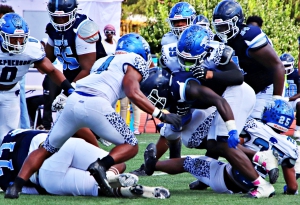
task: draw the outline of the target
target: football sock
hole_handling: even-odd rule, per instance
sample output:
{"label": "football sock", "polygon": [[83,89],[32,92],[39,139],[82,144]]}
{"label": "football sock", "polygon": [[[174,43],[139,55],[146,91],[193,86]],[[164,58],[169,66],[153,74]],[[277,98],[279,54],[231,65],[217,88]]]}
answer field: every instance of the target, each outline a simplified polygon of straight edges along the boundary
{"label": "football sock", "polygon": [[100,160],[101,164],[105,169],[106,167],[106,171],[107,170],[112,166],[115,164],[114,159],[109,155],[106,156]]}

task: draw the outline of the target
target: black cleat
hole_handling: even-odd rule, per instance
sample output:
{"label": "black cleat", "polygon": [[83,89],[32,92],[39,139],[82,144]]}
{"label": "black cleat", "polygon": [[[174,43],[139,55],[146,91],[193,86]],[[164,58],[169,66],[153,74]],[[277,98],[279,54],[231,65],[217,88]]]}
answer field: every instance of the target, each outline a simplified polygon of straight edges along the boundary
{"label": "black cleat", "polygon": [[145,172],[145,165],[143,164],[140,166],[141,167],[131,172],[128,172],[137,176],[148,176]]}
{"label": "black cleat", "polygon": [[9,185],[5,193],[4,199],[5,198],[14,199],[18,199],[19,197],[19,193],[22,191],[18,189],[15,185],[16,184],[11,184],[13,185]]}
{"label": "black cleat", "polygon": [[205,190],[210,186],[208,186],[204,183],[199,180],[194,180],[196,181],[191,182],[189,185],[190,190]]}
{"label": "black cleat", "polygon": [[99,157],[96,161],[89,165],[88,169],[86,170],[90,172],[90,173],[95,179],[97,181],[98,185],[99,186],[101,191],[105,196],[109,196],[110,197],[114,196],[113,191],[107,179],[106,174],[106,169],[102,166]]}
{"label": "black cleat", "polygon": [[154,143],[150,143],[147,147],[144,153],[144,155],[145,173],[149,176],[150,176],[154,173],[155,169],[155,166],[157,162],[156,155],[157,150],[156,149],[156,145]]}

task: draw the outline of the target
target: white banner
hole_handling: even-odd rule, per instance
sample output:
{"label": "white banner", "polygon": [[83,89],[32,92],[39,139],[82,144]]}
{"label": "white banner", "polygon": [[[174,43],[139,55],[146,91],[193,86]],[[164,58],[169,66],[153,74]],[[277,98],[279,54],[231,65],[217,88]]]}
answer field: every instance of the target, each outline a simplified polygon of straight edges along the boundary
{"label": "white banner", "polygon": [[120,35],[120,31],[121,11],[121,6],[122,2],[120,1],[109,1],[109,3],[104,2],[102,2],[107,0],[89,1],[81,0],[79,1],[78,12],[81,13],[85,14],[89,17],[99,25],[100,31],[102,38],[105,38],[104,31],[103,32],[104,27],[108,24],[112,24],[115,27],[116,31],[116,38],[118,39]]}

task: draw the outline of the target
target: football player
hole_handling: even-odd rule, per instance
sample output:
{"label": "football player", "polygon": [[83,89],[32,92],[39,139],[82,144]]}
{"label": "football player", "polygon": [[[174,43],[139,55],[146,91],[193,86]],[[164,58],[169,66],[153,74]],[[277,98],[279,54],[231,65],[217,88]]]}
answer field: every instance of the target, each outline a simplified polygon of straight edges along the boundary
{"label": "football player", "polygon": [[20,100],[19,91],[20,87],[18,83],[28,71],[30,65],[34,63],[34,67],[48,74],[50,78],[66,92],[66,94],[71,94],[67,92],[74,90],[70,83],[65,78],[62,73],[56,69],[45,55],[44,49],[39,41],[29,35],[29,29],[27,24],[22,17],[15,13],[7,13],[1,18],[0,29],[0,42],[1,46],[0,53],[0,57],[1,61],[0,66],[0,81],[1,101],[0,110],[1,114],[0,125],[0,143],[3,137],[9,130],[18,128],[20,120]]}
{"label": "football player", "polygon": [[[275,164],[281,164],[285,180],[287,184],[285,191],[286,194],[297,194],[298,185],[297,184],[295,170],[298,176],[300,170],[299,149],[296,142],[288,136],[276,134],[288,129],[290,124],[280,124],[279,119],[284,117],[285,118],[293,119],[293,110],[284,100],[276,100],[272,106],[267,107],[263,113],[263,123],[249,118],[244,128],[245,132],[244,137],[244,146],[238,145],[238,148],[242,150],[255,164],[259,161],[263,161],[268,160],[270,163],[269,156],[273,159],[273,167],[278,166]],[[255,187],[244,176],[230,165],[223,165],[224,163],[205,157],[193,158],[189,157],[181,159],[172,159],[164,161],[158,161],[155,155],[156,151],[156,147],[152,144],[149,144],[144,154],[147,173],[151,175],[155,170],[166,172],[170,174],[175,174],[185,172],[189,172],[195,176],[200,181],[208,185],[215,191],[219,193],[235,193],[248,191]],[[270,169],[269,165],[264,163],[265,169],[260,169],[260,174],[265,178],[265,170]],[[231,166],[226,168],[227,173],[224,173],[224,169],[223,166]],[[277,154],[277,159],[273,156],[273,152]],[[262,196],[256,194],[255,197],[259,198]],[[253,195],[250,191],[249,196],[252,197]],[[272,192],[269,196],[273,196]]]}
{"label": "football player", "polygon": [[[253,109],[255,102],[255,94],[252,88],[247,84],[239,81],[238,75],[243,76],[237,65],[231,60],[233,52],[232,48],[219,43],[215,41],[207,41],[208,37],[200,34],[201,32],[197,31],[197,26],[193,25],[183,32],[178,42],[177,55],[181,66],[187,70],[191,70],[194,76],[205,86],[209,87],[219,95],[225,98],[233,112],[234,116],[236,129],[239,135],[243,128],[246,121]],[[245,176],[254,183],[256,183],[263,180],[255,171],[250,161],[246,159],[247,157],[241,150],[235,149],[239,140],[234,138],[226,133],[227,129],[231,126],[223,120],[218,112],[217,113],[208,132],[207,141],[207,156],[211,156],[215,157],[222,156],[228,160],[234,168],[240,171]],[[257,193],[265,196],[271,194],[275,188],[269,184],[264,184],[265,188],[259,190]],[[258,193],[262,190],[266,190],[266,193]],[[202,43],[191,43],[191,42],[198,41]],[[270,174],[275,175],[278,173],[276,172]]]}
{"label": "football player", "polygon": [[[86,169],[95,160],[99,157],[103,158],[109,153],[90,144],[79,138],[70,138],[59,151],[46,160],[38,171],[32,175],[22,190],[22,193],[29,194],[42,194],[84,196],[101,196],[101,190],[95,180]],[[13,182],[27,155],[41,146],[47,138],[48,132],[35,130],[13,129],[4,138],[1,148],[2,151],[0,157],[2,164],[0,171],[0,186],[5,192],[10,182]],[[109,182],[114,189],[113,190],[116,197],[131,197],[162,198],[168,198],[170,195],[168,190],[162,187],[150,187],[137,185],[138,177],[134,175],[122,172],[127,168],[124,163],[113,165],[106,173]]]}
{"label": "football player", "polygon": [[172,124],[177,128],[181,125],[181,118],[175,114],[166,114],[150,103],[140,90],[140,83],[147,79],[149,74],[149,67],[151,63],[151,54],[149,45],[139,34],[131,33],[123,36],[119,39],[115,56],[109,56],[99,59],[95,64],[96,70],[86,77],[78,81],[76,87],[76,91],[68,99],[62,112],[42,147],[36,150],[29,155],[17,177],[13,184],[7,188],[5,198],[18,198],[18,193],[32,174],[40,168],[44,160],[59,150],[66,140],[72,136],[77,130],[83,127],[88,127],[97,135],[106,140],[116,145],[105,158],[98,159],[89,166],[88,170],[95,178],[98,184],[107,196],[114,196],[105,173],[112,165],[124,162],[134,157],[138,151],[138,143],[136,138],[123,119],[115,111],[114,106],[117,100],[126,96],[141,109],[164,122]]}
{"label": "football player", "polygon": [[[213,12],[213,20],[212,24],[216,32],[215,39],[222,41],[234,49],[235,53],[239,61],[239,65],[244,72],[244,81],[252,87],[256,94],[256,104],[250,116],[256,119],[261,119],[263,110],[267,103],[275,99],[282,98],[284,82],[284,75],[285,71],[281,61],[280,60],[275,51],[269,42],[267,37],[260,27],[243,24],[244,20],[244,16],[242,8],[238,2],[229,0],[225,0],[218,3]],[[232,12],[226,12],[230,10]]]}
{"label": "football player", "polygon": [[[57,57],[63,65],[63,73],[70,82],[74,82],[86,76],[90,73],[90,70],[97,58],[106,56],[106,54],[100,39],[99,31],[95,31],[95,33],[98,37],[98,42],[86,42],[78,33],[82,25],[86,22],[91,20],[86,15],[77,13],[78,4],[76,0],[48,0],[47,9],[50,18],[50,22],[46,27],[46,33],[49,35],[45,50],[47,56],[53,63]],[[92,36],[93,32],[89,35]]]}
{"label": "football player", "polygon": [[293,108],[296,113],[296,125],[295,130],[293,135],[296,139],[296,141],[300,141],[300,94],[298,94],[299,90],[299,78],[298,69],[294,67],[295,60],[293,56],[289,53],[285,53],[280,56],[280,60],[281,60],[284,66],[286,71],[285,74],[286,79],[285,88],[285,97],[287,101],[289,101],[290,104]]}

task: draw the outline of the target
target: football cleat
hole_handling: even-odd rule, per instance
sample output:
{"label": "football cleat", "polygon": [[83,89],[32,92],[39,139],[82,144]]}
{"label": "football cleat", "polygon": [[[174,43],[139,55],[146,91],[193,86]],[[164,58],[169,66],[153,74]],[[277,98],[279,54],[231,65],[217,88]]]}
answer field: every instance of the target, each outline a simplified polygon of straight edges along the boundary
{"label": "football cleat", "polygon": [[247,196],[246,194],[246,197],[255,198],[269,198],[275,195],[275,190],[273,186],[269,183],[266,183],[266,184],[258,186],[257,188],[249,192]]}
{"label": "football cleat", "polygon": [[145,172],[145,165],[143,164],[140,166],[141,167],[129,173],[136,175],[137,176],[148,176]]}
{"label": "football cleat", "polygon": [[130,192],[134,195],[139,196],[146,198],[152,198],[161,199],[165,199],[170,197],[170,193],[169,190],[163,187],[150,187],[139,185],[135,185],[130,188]]}
{"label": "football cleat", "polygon": [[102,193],[106,196],[114,196],[113,191],[107,179],[106,174],[106,169],[102,166],[99,157],[96,161],[89,165],[88,169],[86,170],[90,172],[90,173],[95,179],[99,186]]}
{"label": "football cleat", "polygon": [[196,181],[191,182],[189,185],[190,190],[205,190],[210,186],[208,186],[204,183],[199,180],[194,180]]}
{"label": "football cleat", "polygon": [[11,186],[10,184],[6,190],[4,198],[15,199],[19,198],[19,193],[22,191],[20,190],[13,184],[11,184]]}
{"label": "football cleat", "polygon": [[265,151],[261,151],[256,153],[253,158],[253,162],[258,164],[265,168],[269,176],[269,180],[271,184],[277,183],[276,182],[277,180],[279,175],[278,162],[279,155],[277,151],[273,150],[269,150]]}
{"label": "football cleat", "polygon": [[156,145],[154,143],[150,143],[147,147],[144,153],[144,159],[145,169],[145,173],[149,176],[150,176],[154,173],[155,169],[155,166],[157,162],[156,155],[157,150],[156,149]]}
{"label": "football cleat", "polygon": [[137,178],[139,177],[133,174],[127,173],[121,173],[123,174],[115,175],[108,177],[108,181],[110,185],[112,188],[123,187],[127,187],[136,185],[139,179]]}

